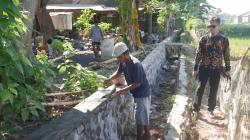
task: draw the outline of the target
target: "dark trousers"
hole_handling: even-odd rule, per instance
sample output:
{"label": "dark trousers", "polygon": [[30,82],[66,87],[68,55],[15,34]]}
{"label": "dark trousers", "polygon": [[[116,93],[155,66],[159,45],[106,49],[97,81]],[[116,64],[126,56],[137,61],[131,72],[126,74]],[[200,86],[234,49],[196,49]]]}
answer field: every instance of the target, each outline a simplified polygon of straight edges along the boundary
{"label": "dark trousers", "polygon": [[216,100],[217,94],[220,78],[220,69],[212,69],[208,68],[200,67],[198,75],[197,79],[198,77],[199,84],[196,92],[194,106],[195,111],[199,111],[200,109],[202,98],[202,97],[204,93],[205,87],[207,83],[208,79],[209,81],[210,87],[210,91],[208,99],[208,109],[209,111],[213,111],[215,109],[216,105]]}

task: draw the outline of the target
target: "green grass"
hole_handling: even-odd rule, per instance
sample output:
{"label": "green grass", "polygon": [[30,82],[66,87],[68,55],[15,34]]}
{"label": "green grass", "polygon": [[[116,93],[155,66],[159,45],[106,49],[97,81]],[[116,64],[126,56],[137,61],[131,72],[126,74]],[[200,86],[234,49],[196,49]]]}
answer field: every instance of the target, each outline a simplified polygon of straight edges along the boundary
{"label": "green grass", "polygon": [[229,37],[230,49],[230,53],[232,61],[233,60],[239,59],[243,56],[247,49],[250,45],[250,37],[245,38],[235,37]]}

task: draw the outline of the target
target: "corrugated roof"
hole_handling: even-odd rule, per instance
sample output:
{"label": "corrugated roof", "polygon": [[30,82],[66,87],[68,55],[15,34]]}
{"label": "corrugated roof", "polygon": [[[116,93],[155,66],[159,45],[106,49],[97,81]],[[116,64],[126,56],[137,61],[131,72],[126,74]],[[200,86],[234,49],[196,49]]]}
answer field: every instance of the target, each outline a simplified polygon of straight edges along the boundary
{"label": "corrugated roof", "polygon": [[97,4],[48,4],[46,7],[46,9],[51,10],[75,10],[80,9],[78,10],[85,9],[92,9],[96,11],[114,11],[119,9],[115,7],[106,7],[105,5]]}

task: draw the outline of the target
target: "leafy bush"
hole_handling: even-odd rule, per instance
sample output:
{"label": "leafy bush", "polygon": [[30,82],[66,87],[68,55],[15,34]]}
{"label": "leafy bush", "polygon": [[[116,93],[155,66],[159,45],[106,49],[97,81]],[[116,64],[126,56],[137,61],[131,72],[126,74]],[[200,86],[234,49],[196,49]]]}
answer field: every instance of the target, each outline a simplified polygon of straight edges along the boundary
{"label": "leafy bush", "polygon": [[[55,74],[51,69],[50,64],[48,61],[46,53],[42,52],[35,58],[26,53],[25,47],[23,44],[24,38],[23,38],[26,31],[26,27],[21,19],[25,19],[18,8],[19,0],[1,0],[0,3],[0,49],[0,128],[1,132],[0,139],[6,139],[5,135],[1,134],[6,133],[19,122],[24,122],[28,120],[32,120],[37,117],[40,117],[45,110],[42,104],[44,100],[44,94],[46,93],[46,89],[51,87]],[[99,85],[97,80],[99,77],[94,73],[86,70],[86,69],[72,63],[69,60],[65,59],[65,63],[70,65],[61,65],[60,70],[59,68],[60,73],[69,73],[68,80],[65,80],[66,84],[70,85],[69,82],[75,82],[80,81],[79,87],[84,89],[85,88],[96,89],[96,85]],[[64,41],[63,43],[56,41],[55,46],[65,51],[64,55],[68,57],[72,54],[73,50],[71,43]]]}
{"label": "leafy bush", "polygon": [[39,50],[36,56],[37,60],[42,63],[44,64],[48,62],[48,57],[46,52],[45,51],[41,51],[41,53]]}
{"label": "leafy bush", "polygon": [[222,24],[220,28],[223,35],[224,34],[225,36],[236,37],[250,37],[250,24]]}
{"label": "leafy bush", "polygon": [[170,17],[168,16],[173,15],[179,12],[180,8],[179,4],[174,2],[174,3],[167,4],[163,4],[164,7],[163,8],[159,10],[159,16],[157,18],[157,22],[160,28],[163,29],[165,25],[167,17]]}
{"label": "leafy bush", "polygon": [[185,31],[190,31],[192,29],[197,29],[206,28],[206,24],[204,23],[205,22],[200,19],[194,18],[192,18],[187,21],[186,22],[185,27]]}
{"label": "leafy bush", "polygon": [[53,39],[51,46],[52,48],[60,50],[63,50],[63,42],[57,39]]}
{"label": "leafy bush", "polygon": [[102,86],[101,82],[104,77],[96,74],[95,72],[90,71],[83,67],[79,64],[72,63],[72,61],[67,61],[60,66],[59,69],[60,74],[64,75],[64,79],[63,77],[64,82],[63,87],[62,85],[61,89],[82,90],[86,90],[90,93],[91,93],[95,92],[98,88]]}
{"label": "leafy bush", "polygon": [[164,29],[166,17],[167,15],[167,9],[160,9],[159,12],[159,16],[157,18],[157,23],[160,28],[160,29]]}
{"label": "leafy bush", "polygon": [[44,111],[44,108],[41,103],[45,92],[47,87],[50,87],[53,77],[53,71],[49,68],[38,61],[36,61],[33,57],[29,57],[24,48],[23,42],[23,38],[26,28],[22,20],[24,17],[20,12],[18,6],[19,2],[18,0],[12,1],[8,1],[0,1],[0,14],[1,12],[0,21],[0,76],[0,104],[4,106],[4,109],[1,109],[0,116],[0,130],[7,129],[6,127],[19,121],[25,121],[33,116],[38,117],[39,115],[38,111],[40,110]]}
{"label": "leafy bush", "polygon": [[61,90],[65,89],[72,90],[88,90],[89,93],[91,93],[97,90],[98,87],[102,86],[101,81],[104,77],[93,72],[88,70],[80,65],[81,64],[77,64],[70,59],[74,54],[75,53],[71,43],[66,41],[62,42],[58,40],[53,40],[52,45],[52,47],[54,47],[62,50],[63,52],[63,62],[57,66],[57,67],[60,77],[62,77],[63,84],[61,88]]}
{"label": "leafy bush", "polygon": [[102,22],[98,24],[98,25],[104,33],[105,33],[109,32],[112,26],[112,25],[113,24],[109,23]]}
{"label": "leafy bush", "polygon": [[62,85],[61,89],[80,90],[88,90],[90,94],[91,93],[92,93],[102,86],[102,81],[105,77],[98,75],[94,72],[90,71],[86,68],[83,67],[79,64],[74,63],[73,61],[69,59],[71,56],[69,51],[65,51],[67,52],[64,52],[64,57],[63,62],[59,65],[57,67],[58,70],[60,75],[61,75],[64,84]]}
{"label": "leafy bush", "polygon": [[91,12],[93,11],[89,9],[84,9],[86,10],[82,10],[81,13],[80,17],[78,17],[76,22],[75,23],[76,27],[81,30],[88,31],[90,31],[93,26],[91,23],[90,25],[90,23],[93,18],[95,14],[96,13]]}
{"label": "leafy bush", "polygon": [[57,57],[59,54],[63,54],[61,53],[65,51],[69,51],[73,52],[74,50],[74,49],[71,43],[65,40],[63,41],[61,41],[57,39],[53,39],[51,46],[51,47],[55,49],[54,52],[55,54],[56,52]]}

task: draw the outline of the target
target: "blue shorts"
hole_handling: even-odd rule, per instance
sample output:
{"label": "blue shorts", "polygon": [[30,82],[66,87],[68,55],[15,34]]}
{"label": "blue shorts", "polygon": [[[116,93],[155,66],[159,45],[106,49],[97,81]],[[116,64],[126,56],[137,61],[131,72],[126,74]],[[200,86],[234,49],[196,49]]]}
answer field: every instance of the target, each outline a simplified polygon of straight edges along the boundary
{"label": "blue shorts", "polygon": [[138,98],[134,98],[134,99],[136,106],[135,115],[136,125],[149,125],[149,121],[150,109],[151,100],[151,96],[146,96],[148,97]]}

